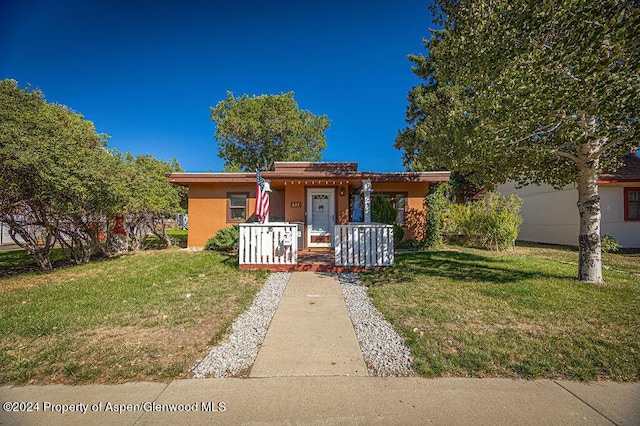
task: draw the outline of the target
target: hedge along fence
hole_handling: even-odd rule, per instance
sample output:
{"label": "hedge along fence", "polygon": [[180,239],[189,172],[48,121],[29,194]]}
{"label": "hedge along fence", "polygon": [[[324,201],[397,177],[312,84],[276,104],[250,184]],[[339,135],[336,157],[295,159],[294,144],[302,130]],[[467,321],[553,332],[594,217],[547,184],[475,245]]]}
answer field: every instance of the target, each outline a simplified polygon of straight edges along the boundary
{"label": "hedge along fence", "polygon": [[447,203],[446,208],[442,210],[444,232],[450,240],[454,240],[470,246],[476,246],[496,251],[504,250],[514,245],[523,219],[519,214],[523,201],[520,197],[514,194],[505,198],[492,193],[485,199],[466,204]]}

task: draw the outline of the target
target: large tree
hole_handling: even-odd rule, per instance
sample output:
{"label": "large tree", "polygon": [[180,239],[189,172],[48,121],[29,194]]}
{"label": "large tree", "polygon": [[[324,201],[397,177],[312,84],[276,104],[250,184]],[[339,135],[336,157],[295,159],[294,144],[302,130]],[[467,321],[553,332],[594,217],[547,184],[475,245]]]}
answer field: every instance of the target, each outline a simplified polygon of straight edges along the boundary
{"label": "large tree", "polygon": [[119,198],[113,185],[118,172],[110,167],[118,164],[114,157],[104,148],[106,137],[96,133],[94,125],[82,116],[61,105],[46,102],[41,91],[19,88],[15,80],[0,80],[0,220],[9,225],[11,235],[36,261],[44,269],[51,269],[50,252],[56,242],[69,249],[69,255],[78,262],[86,262],[98,244],[98,223],[102,224],[119,203]]}
{"label": "large tree", "polygon": [[420,165],[435,161],[461,173],[468,173],[478,182],[490,186],[514,179],[521,184],[547,183],[559,188],[572,182],[577,185],[580,222],[578,276],[581,281],[602,283],[601,261],[599,175],[602,171],[615,169],[621,156],[637,146],[640,121],[640,9],[637,2],[618,0],[585,1],[581,0],[437,0],[433,10],[439,30],[432,30],[432,37],[425,42],[429,56],[409,56],[415,65],[414,72],[426,81],[410,92],[407,114],[408,127],[401,131],[395,145],[404,151],[405,164]]}
{"label": "large tree", "polygon": [[133,248],[139,248],[141,241],[150,233],[156,234],[166,246],[171,243],[166,231],[166,220],[183,211],[180,205],[187,189],[171,185],[166,178],[167,173],[182,171],[177,161],[165,162],[148,155],[142,155],[136,158],[106,149],[107,136],[96,133],[93,123],[64,106],[47,102],[40,90],[20,89],[15,80],[0,80],[0,221],[8,223],[11,237],[32,256],[42,269],[51,269],[50,253],[55,244],[59,244],[70,258],[78,263],[89,262],[91,255],[109,252],[110,231],[117,217],[126,215]]}
{"label": "large tree", "polygon": [[254,170],[257,165],[267,170],[271,170],[275,161],[316,161],[321,159],[322,151],[327,147],[324,133],[331,124],[326,115],[318,116],[306,110],[300,110],[294,98],[294,92],[278,95],[264,95],[250,97],[246,94],[237,99],[230,91],[227,98],[219,102],[216,106],[211,108],[211,120],[217,124],[214,139],[218,141],[218,156],[225,160],[225,171],[241,171]]}
{"label": "large tree", "polygon": [[171,246],[171,241],[166,231],[166,225],[167,219],[173,219],[184,211],[180,204],[185,196],[186,188],[170,184],[166,176],[171,173],[183,171],[175,158],[168,162],[156,158],[148,154],[141,155],[135,158],[128,152],[123,158],[129,193],[126,204],[126,224],[130,245],[133,250],[143,249],[143,243],[146,237],[151,234],[156,235],[164,246]]}
{"label": "large tree", "polygon": [[[51,130],[44,100],[41,92],[29,89],[21,90],[15,80],[1,80],[0,86],[0,220],[8,224],[11,237],[27,251],[42,269],[51,269],[50,253],[56,241],[54,226],[50,226],[50,188],[45,187],[43,191],[39,174],[38,153],[46,151],[46,145],[38,141]],[[43,222],[48,225],[42,227]]]}

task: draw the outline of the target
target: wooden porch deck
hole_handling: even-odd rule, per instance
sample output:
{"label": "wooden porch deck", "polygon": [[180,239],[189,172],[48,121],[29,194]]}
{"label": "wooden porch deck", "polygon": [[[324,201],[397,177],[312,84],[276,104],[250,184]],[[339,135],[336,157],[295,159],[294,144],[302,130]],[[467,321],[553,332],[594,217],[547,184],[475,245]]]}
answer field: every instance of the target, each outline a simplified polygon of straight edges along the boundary
{"label": "wooden porch deck", "polygon": [[268,270],[272,272],[290,272],[299,271],[322,272],[333,272],[337,273],[348,272],[361,272],[367,270],[379,270],[387,268],[385,267],[344,266],[335,266],[334,250],[311,251],[304,250],[298,252],[298,265],[288,265],[284,264],[280,265],[268,264],[241,264],[239,269],[252,270]]}

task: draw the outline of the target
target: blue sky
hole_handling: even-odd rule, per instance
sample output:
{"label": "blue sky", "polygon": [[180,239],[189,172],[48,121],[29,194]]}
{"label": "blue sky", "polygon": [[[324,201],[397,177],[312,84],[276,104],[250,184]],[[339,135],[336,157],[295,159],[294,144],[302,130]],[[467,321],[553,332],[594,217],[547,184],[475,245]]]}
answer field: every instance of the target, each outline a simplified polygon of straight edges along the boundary
{"label": "blue sky", "polygon": [[338,1],[139,1],[3,0],[0,4],[0,78],[13,78],[24,88],[28,83],[42,90],[48,101],[64,104],[94,122],[98,131],[111,135],[109,145],[136,155],[148,153],[165,160],[176,157],[186,172],[220,171],[224,162],[218,158],[209,108],[225,98],[227,90],[239,95],[277,94],[292,91],[301,109],[328,116],[331,121],[323,161],[358,161],[360,171],[402,171],[401,154],[392,146],[398,130],[403,127],[408,91],[421,81],[412,73],[408,53],[426,53],[422,40],[429,37],[428,29],[433,27],[427,1],[408,0]]}

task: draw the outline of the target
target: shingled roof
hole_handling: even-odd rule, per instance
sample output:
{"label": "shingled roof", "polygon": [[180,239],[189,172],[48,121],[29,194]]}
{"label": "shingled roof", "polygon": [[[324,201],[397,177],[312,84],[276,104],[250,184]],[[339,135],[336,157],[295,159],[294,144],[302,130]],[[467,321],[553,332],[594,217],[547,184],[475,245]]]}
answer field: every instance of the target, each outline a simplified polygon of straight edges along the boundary
{"label": "shingled roof", "polygon": [[616,170],[615,172],[608,172],[602,173],[599,179],[600,183],[633,182],[640,182],[640,157],[635,153],[628,153],[623,158],[624,165]]}

